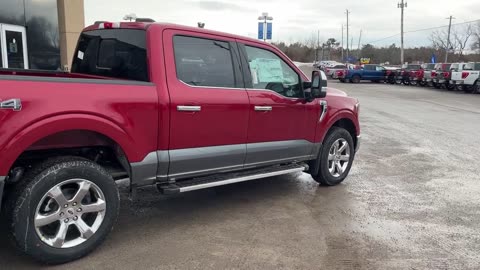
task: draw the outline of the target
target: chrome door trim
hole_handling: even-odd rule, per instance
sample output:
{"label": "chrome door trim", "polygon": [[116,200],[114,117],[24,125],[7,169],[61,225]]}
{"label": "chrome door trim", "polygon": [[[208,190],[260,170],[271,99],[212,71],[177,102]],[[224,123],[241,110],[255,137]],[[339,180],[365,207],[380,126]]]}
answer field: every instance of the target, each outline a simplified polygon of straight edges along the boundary
{"label": "chrome door trim", "polygon": [[254,106],[255,111],[272,111],[272,106]]}
{"label": "chrome door trim", "polygon": [[0,99],[0,109],[11,109],[14,111],[20,111],[22,108],[22,103],[20,99],[8,99],[10,100],[1,101]]}
{"label": "chrome door trim", "polygon": [[192,106],[182,105],[178,105],[177,107],[177,111],[193,112],[197,112],[201,111],[201,106]]}
{"label": "chrome door trim", "polygon": [[180,149],[169,150],[170,163],[168,173],[168,178],[172,180],[183,178],[195,177],[212,173],[232,170],[235,169],[242,168],[246,157],[246,144],[236,144],[232,145],[227,145]]}
{"label": "chrome door trim", "polygon": [[319,120],[319,122],[322,122],[326,115],[328,110],[328,102],[326,100],[322,100],[320,101],[321,109],[321,114]]}

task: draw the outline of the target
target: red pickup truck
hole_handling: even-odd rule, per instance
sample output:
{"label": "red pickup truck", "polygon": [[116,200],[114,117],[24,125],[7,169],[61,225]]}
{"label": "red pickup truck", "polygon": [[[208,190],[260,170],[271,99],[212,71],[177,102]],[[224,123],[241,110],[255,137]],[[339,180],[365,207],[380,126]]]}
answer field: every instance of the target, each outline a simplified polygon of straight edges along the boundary
{"label": "red pickup truck", "polygon": [[5,70],[0,71],[0,199],[3,190],[3,212],[7,218],[12,239],[21,250],[38,260],[48,263],[62,263],[82,257],[101,244],[114,224],[119,210],[119,194],[114,180],[129,178],[132,197],[139,186],[155,185],[165,194],[179,193],[266,177],[304,171],[312,175],[313,179],[324,185],[336,185],[343,181],[348,174],[360,143],[359,102],[340,91],[326,87],[326,77],[323,72],[313,71],[311,81],[276,47],[260,41],[224,33],[170,24],[136,22],[114,23],[103,22],[86,28],[80,36],[70,73]]}

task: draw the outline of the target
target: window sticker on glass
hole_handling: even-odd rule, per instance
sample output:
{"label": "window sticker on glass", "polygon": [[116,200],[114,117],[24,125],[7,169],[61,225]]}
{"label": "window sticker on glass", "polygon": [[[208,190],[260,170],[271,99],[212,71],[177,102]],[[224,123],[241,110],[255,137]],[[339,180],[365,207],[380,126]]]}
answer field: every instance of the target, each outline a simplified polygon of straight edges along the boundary
{"label": "window sticker on glass", "polygon": [[256,68],[258,81],[262,83],[263,82],[282,82],[284,81],[283,72],[280,60],[276,59],[257,58],[259,59],[255,59]]}
{"label": "window sticker on glass", "polygon": [[250,69],[252,77],[252,80],[253,84],[258,84],[259,82],[257,74],[258,72],[257,64],[256,60],[253,60],[249,62]]}
{"label": "window sticker on glass", "polygon": [[84,53],[83,52],[79,50],[78,53],[77,57],[79,58],[77,59],[83,60],[84,56]]}

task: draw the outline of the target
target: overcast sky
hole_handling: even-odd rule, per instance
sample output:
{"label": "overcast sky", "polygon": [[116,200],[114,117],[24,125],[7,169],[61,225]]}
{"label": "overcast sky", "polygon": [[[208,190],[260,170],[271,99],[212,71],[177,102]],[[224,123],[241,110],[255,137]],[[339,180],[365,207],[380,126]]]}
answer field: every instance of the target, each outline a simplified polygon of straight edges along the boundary
{"label": "overcast sky", "polygon": [[[398,0],[266,0],[118,0],[85,0],[86,24],[91,24],[97,20],[120,21],[126,13],[134,13],[139,17],[149,17],[161,22],[168,22],[194,26],[199,22],[206,22],[206,28],[233,33],[245,36],[256,37],[258,16],[263,12],[268,12],[273,18],[273,40],[290,42],[303,41],[317,35],[317,30],[320,30],[320,38],[324,40],[331,37],[341,40],[341,25],[346,23],[345,9],[350,9],[350,35],[353,39],[354,48],[358,43],[359,33],[362,28],[362,44],[377,40],[400,33],[400,10],[397,6]],[[453,22],[458,23],[480,19],[480,0],[410,0],[405,11],[405,31],[434,27],[448,24],[447,16],[452,15],[456,18]],[[430,44],[428,37],[431,31],[405,34],[405,45],[409,47]],[[401,37],[397,36],[372,44],[379,45],[399,44]]]}

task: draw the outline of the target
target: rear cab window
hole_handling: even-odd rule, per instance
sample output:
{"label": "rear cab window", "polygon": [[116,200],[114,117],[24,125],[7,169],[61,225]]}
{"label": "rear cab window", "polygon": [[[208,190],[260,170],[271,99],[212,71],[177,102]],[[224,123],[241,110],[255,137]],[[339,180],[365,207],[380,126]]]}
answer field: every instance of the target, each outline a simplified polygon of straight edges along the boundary
{"label": "rear cab window", "polygon": [[72,72],[121,79],[140,81],[149,81],[147,61],[146,36],[146,31],[139,29],[102,29],[84,32],[80,36],[72,64]]}

